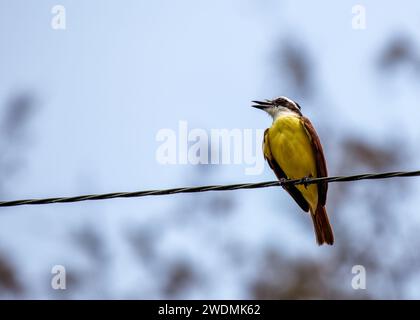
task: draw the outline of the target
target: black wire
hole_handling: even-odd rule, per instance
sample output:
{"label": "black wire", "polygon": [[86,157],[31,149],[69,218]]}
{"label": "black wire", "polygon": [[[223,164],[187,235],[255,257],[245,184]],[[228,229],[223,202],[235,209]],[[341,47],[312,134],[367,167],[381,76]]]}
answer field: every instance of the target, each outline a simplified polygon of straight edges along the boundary
{"label": "black wire", "polygon": [[119,198],[129,198],[149,196],[165,195],[181,193],[192,193],[214,191],[223,191],[243,189],[253,189],[277,186],[296,185],[302,184],[307,185],[322,182],[343,182],[363,180],[370,180],[391,178],[398,177],[411,177],[420,176],[420,170],[418,171],[402,172],[404,171],[373,174],[363,174],[348,176],[339,176],[304,179],[300,179],[276,181],[272,181],[256,183],[248,183],[225,185],[215,185],[192,187],[175,188],[171,189],[138,191],[136,192],[121,192],[102,194],[97,194],[68,197],[62,197],[39,199],[32,199],[8,201],[4,201],[0,202],[0,207],[7,207],[25,205],[34,205],[60,203],[69,203],[92,200],[101,200]]}

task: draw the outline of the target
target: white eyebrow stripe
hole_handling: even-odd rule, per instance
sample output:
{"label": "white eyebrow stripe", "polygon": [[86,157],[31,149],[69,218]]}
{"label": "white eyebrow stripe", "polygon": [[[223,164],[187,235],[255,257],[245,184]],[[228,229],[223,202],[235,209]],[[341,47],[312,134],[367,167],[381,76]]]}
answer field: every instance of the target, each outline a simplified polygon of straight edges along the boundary
{"label": "white eyebrow stripe", "polygon": [[280,97],[287,101],[293,104],[294,105],[296,105],[296,103],[292,100],[287,97],[283,96]]}

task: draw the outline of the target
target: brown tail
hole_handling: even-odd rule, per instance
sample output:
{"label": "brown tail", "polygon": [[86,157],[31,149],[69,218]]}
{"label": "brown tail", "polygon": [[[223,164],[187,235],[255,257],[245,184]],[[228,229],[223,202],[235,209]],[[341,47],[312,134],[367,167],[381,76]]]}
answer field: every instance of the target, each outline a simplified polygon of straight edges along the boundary
{"label": "brown tail", "polygon": [[324,206],[319,205],[314,214],[311,209],[311,215],[313,222],[318,245],[321,245],[325,243],[332,245],[334,241],[333,233],[327,214],[326,210]]}

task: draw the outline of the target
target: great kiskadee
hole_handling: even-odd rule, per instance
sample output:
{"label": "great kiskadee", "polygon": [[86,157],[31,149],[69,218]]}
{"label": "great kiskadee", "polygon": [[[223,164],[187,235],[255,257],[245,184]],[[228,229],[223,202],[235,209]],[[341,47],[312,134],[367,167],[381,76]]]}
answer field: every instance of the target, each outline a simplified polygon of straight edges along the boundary
{"label": "great kiskadee", "polygon": [[[263,152],[265,158],[279,180],[290,179],[301,179],[327,176],[327,169],[322,147],[318,136],[310,121],[302,115],[300,105],[287,97],[280,97],[273,100],[255,101],[253,107],[266,111],[273,119],[272,126],[264,131]],[[284,188],[305,212],[309,211],[312,218],[317,241],[320,246],[325,243],[332,245],[334,241],[333,233],[329,221],[325,207],[326,203],[328,183],[324,182],[316,184],[285,185]]]}

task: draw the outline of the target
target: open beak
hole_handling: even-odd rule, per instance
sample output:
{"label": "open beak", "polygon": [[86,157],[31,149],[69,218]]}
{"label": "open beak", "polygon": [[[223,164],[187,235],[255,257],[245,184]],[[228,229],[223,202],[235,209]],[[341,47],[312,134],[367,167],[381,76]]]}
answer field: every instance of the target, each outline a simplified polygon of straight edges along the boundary
{"label": "open beak", "polygon": [[252,107],[263,110],[267,108],[272,106],[273,105],[272,101],[268,100],[264,101],[253,101],[251,102],[255,103]]}

